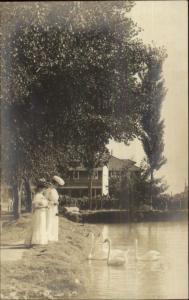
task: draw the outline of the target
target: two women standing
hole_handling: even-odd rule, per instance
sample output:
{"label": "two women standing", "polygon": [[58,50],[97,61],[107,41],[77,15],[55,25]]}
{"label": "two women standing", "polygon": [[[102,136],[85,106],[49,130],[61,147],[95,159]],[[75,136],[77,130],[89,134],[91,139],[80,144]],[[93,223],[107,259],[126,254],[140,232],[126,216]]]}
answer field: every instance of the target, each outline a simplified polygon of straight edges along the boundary
{"label": "two women standing", "polygon": [[45,179],[40,180],[37,186],[36,193],[33,199],[32,203],[33,209],[32,224],[30,233],[29,238],[26,242],[27,245],[44,245],[48,243],[48,241],[58,241],[58,202],[59,196],[56,187],[57,184],[64,185],[64,180],[57,176],[54,176],[52,184],[47,183]]}

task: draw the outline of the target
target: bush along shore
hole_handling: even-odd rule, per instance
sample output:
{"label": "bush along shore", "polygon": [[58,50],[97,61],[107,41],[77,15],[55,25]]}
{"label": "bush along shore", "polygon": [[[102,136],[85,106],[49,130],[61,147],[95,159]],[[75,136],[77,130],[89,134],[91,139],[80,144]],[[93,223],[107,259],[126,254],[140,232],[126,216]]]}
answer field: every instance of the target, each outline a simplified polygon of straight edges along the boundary
{"label": "bush along shore", "polygon": [[[89,266],[87,259],[91,241],[90,242],[89,232],[99,233],[96,225],[85,224],[84,226],[70,221],[62,217],[59,217],[59,242],[55,243],[50,243],[46,246],[42,246],[28,249],[25,250],[22,258],[16,261],[10,261],[6,260],[1,262],[1,299],[60,299],[77,298],[81,299],[87,296],[87,287],[90,283],[87,275]],[[6,246],[14,243],[15,245],[18,241],[22,241],[26,238],[31,222],[31,214],[24,215],[17,221],[13,220],[6,222],[3,226],[1,237],[1,244]]]}

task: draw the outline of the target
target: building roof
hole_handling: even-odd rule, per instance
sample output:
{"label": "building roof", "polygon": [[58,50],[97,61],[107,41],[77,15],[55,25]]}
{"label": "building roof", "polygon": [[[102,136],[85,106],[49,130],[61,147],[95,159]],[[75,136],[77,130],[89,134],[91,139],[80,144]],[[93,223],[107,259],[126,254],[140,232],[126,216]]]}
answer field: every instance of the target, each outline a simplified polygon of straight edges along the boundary
{"label": "building roof", "polygon": [[125,167],[132,167],[139,168],[135,166],[134,166],[136,162],[133,161],[129,159],[120,159],[115,157],[111,155],[108,165],[109,171],[114,170],[118,171],[124,168]]}
{"label": "building roof", "polygon": [[[109,170],[110,171],[114,170],[115,171],[119,171],[126,167],[129,167],[129,169],[135,171],[139,171],[140,169],[139,167],[135,166],[136,162],[129,159],[121,159],[111,155],[108,163],[107,166]],[[80,163],[81,164],[76,167],[70,167],[69,170],[85,171],[87,169],[82,165],[84,164]],[[98,166],[100,167],[94,169],[98,170],[102,170],[102,167],[104,166]]]}
{"label": "building roof", "polygon": [[137,166],[134,165],[130,167],[129,170],[134,172],[138,172],[142,170]]}

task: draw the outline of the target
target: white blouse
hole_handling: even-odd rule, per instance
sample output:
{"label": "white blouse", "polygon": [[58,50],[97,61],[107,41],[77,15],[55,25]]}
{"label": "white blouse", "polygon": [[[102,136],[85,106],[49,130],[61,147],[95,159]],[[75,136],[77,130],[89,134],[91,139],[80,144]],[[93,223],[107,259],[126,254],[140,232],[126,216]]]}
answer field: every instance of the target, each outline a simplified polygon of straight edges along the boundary
{"label": "white blouse", "polygon": [[53,204],[58,204],[59,195],[58,194],[57,190],[54,188],[47,188],[49,189],[45,190],[44,194],[47,200]]}

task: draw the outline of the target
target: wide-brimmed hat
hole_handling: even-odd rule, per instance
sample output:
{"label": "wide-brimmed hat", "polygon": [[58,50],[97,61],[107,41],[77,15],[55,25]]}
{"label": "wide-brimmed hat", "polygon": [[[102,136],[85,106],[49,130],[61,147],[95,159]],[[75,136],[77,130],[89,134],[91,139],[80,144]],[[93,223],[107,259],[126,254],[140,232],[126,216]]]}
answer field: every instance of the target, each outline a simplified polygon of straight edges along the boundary
{"label": "wide-brimmed hat", "polygon": [[61,186],[63,186],[65,183],[63,179],[61,177],[57,176],[53,176],[53,180]]}

